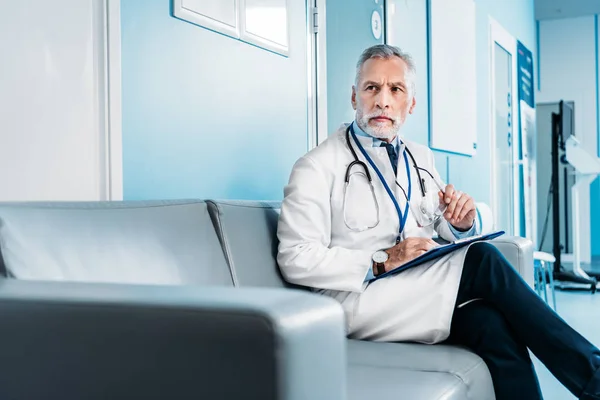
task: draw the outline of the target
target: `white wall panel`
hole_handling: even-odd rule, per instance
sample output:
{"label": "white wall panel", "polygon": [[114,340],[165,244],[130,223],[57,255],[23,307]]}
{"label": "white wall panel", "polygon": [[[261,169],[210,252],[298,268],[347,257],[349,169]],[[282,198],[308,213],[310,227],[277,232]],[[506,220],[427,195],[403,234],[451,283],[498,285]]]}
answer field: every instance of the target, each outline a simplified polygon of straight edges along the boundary
{"label": "white wall panel", "polygon": [[416,65],[417,72],[416,83],[416,107],[413,114],[408,117],[403,127],[402,135],[408,139],[428,146],[429,128],[429,110],[428,61],[427,30],[427,11],[426,0],[387,0],[387,42],[392,45],[397,46],[411,55]]}
{"label": "white wall panel", "polygon": [[0,1],[0,129],[0,200],[94,200],[106,198],[106,166],[104,154],[103,117],[99,115],[103,102],[103,79],[104,47],[98,44],[98,32],[102,32],[101,0],[21,0],[16,1]]}
{"label": "white wall panel", "polygon": [[476,131],[476,123],[477,102],[476,97],[475,4],[474,0],[431,0],[429,12],[430,66],[430,145],[433,149],[468,155],[475,155],[477,138]]}

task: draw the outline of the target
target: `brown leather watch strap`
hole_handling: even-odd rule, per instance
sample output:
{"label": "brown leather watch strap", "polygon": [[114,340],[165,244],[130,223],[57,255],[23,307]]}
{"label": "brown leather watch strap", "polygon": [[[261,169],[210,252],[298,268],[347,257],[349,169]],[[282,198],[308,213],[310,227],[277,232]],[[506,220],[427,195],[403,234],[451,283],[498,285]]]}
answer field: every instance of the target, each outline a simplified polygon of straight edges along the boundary
{"label": "brown leather watch strap", "polygon": [[374,263],[375,265],[375,271],[374,275],[377,276],[381,275],[381,274],[385,273],[385,268],[384,263]]}

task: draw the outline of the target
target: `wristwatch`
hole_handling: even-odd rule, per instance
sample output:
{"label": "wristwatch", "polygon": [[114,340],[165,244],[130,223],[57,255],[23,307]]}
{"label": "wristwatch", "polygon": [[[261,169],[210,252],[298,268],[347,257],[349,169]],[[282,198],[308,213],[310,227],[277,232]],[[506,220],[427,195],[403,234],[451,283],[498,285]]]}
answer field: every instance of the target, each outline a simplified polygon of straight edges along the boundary
{"label": "wristwatch", "polygon": [[379,250],[372,255],[372,260],[375,266],[374,275],[377,276],[384,273],[385,271],[384,263],[388,260],[389,256],[387,252],[383,250]]}

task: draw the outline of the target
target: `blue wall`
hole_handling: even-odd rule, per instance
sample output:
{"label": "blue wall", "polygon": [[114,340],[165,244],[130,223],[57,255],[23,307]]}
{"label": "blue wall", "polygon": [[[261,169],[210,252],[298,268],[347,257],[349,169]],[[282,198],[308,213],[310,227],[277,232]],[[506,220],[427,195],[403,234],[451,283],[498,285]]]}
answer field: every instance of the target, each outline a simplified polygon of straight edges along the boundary
{"label": "blue wall", "polygon": [[[307,124],[305,51],[293,53],[289,59],[265,51],[171,17],[169,0],[122,0],[123,143],[124,197],[130,199],[193,197],[280,199],[293,162],[307,151]],[[477,32],[477,97],[482,106],[477,115],[478,137],[478,154],[472,158],[436,152],[437,167],[441,175],[480,201],[490,202],[489,173],[489,89],[488,16],[492,17],[535,53],[536,33],[532,0],[476,0]],[[426,91],[427,60],[418,61],[423,55],[416,55],[422,87],[418,87],[418,109],[411,122],[411,139],[426,143],[428,129]],[[292,30],[293,49],[302,47],[305,18],[298,18]],[[407,41],[422,41],[426,20],[414,24],[423,28],[412,32],[414,39],[407,37]],[[335,25],[335,20],[328,16],[329,32]],[[351,110],[349,98],[340,106]],[[330,62],[328,76],[336,78]],[[352,56],[351,68],[359,55],[356,51]],[[340,124],[330,118],[329,126]],[[339,19],[340,27],[347,21]]]}
{"label": "blue wall", "polygon": [[[399,47],[404,51],[410,54],[416,65],[417,74],[416,79],[416,106],[412,115],[407,118],[401,134],[408,139],[428,146],[429,126],[429,104],[428,81],[428,54],[427,9],[426,0],[388,0],[389,5],[393,5],[394,14],[387,15],[390,21],[388,37],[389,43]],[[447,181],[446,166],[446,156],[442,155],[436,159],[436,168],[443,179]]]}
{"label": "blue wall", "polygon": [[292,165],[307,149],[306,49],[304,43],[306,32],[305,4],[294,1],[291,24],[291,56],[286,58],[177,19],[170,16],[170,0],[121,0],[122,36],[123,164],[124,199],[187,198],[281,199]]}
{"label": "blue wall", "polygon": [[450,181],[480,201],[490,204],[490,185],[489,181],[490,173],[490,111],[489,104],[491,93],[489,82],[490,61],[489,56],[489,16],[501,24],[506,30],[533,52],[535,59],[536,47],[536,29],[533,0],[476,0],[476,18],[477,96],[479,109],[477,113],[477,153],[475,157],[449,156],[449,175]]}
{"label": "blue wall", "polygon": [[[489,17],[493,18],[518,40],[535,53],[536,35],[536,26],[534,18],[534,0],[476,0],[476,67],[477,103],[479,108],[477,112],[477,154],[473,157],[455,155],[435,150],[436,168],[442,177],[460,189],[469,193],[478,201],[490,203],[490,112],[490,101],[491,91],[489,85],[490,62],[489,57]],[[407,119],[404,133],[409,139],[428,145],[429,120],[428,111],[428,100],[429,83],[427,77],[428,66],[427,41],[427,0],[413,0],[409,2],[402,0],[388,0],[395,4],[396,14],[392,16],[390,42],[409,52],[414,58],[417,65],[417,106],[414,114]]]}
{"label": "blue wall", "polygon": [[327,40],[327,104],[328,134],[335,133],[342,123],[351,122],[354,118],[354,111],[351,106],[351,95],[354,82],[357,61],[364,50],[370,46],[384,42],[384,29],[378,41],[372,33],[371,26],[371,16],[374,11],[378,10],[384,20],[383,3],[377,4],[373,1],[355,0],[328,0],[326,16]]}

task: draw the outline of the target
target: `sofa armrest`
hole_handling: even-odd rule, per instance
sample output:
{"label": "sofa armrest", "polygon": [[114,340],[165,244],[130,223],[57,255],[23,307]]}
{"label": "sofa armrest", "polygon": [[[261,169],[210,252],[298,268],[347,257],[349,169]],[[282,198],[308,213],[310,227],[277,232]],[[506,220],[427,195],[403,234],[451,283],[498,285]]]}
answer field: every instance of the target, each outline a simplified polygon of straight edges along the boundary
{"label": "sofa armrest", "polygon": [[533,243],[531,240],[522,237],[512,236],[501,236],[489,242],[494,245],[514,267],[525,281],[533,288],[534,282],[534,267],[533,254],[534,250]]}
{"label": "sofa armrest", "polygon": [[2,324],[0,331],[0,399],[132,399],[238,399],[242,398],[298,400],[303,399],[344,399],[346,392],[346,346],[343,313],[338,303],[331,299],[299,291],[276,289],[157,286],[39,282],[0,280],[0,312]]}

